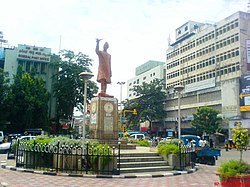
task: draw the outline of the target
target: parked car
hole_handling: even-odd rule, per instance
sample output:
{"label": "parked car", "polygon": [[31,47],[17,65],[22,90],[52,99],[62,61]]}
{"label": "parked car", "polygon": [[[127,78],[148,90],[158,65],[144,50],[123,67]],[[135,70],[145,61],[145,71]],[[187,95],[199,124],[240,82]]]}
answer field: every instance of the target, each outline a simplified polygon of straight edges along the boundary
{"label": "parked car", "polygon": [[33,136],[30,135],[26,136],[22,136],[17,139],[19,140],[32,140],[36,138],[36,136]]}
{"label": "parked car", "polygon": [[0,143],[3,143],[4,141],[4,135],[3,131],[0,131]]}
{"label": "parked car", "polygon": [[11,146],[11,142],[8,142],[0,144],[0,154],[4,154],[8,152],[9,151]]}
{"label": "parked car", "polygon": [[133,134],[129,136],[131,137],[129,138],[137,140],[140,139],[145,139],[145,135],[143,134]]}

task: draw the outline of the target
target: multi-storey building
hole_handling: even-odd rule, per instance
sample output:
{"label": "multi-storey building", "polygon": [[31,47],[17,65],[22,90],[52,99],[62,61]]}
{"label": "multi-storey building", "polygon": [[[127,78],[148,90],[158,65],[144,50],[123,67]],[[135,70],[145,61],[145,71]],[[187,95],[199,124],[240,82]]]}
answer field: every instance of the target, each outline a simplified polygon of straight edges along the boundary
{"label": "multi-storey building", "polygon": [[[41,77],[45,82],[45,86],[49,93],[52,93],[52,76],[55,72],[55,70],[50,64],[51,49],[50,48],[40,47],[25,45],[20,45],[19,43],[18,47],[10,48],[5,48],[4,51],[3,55],[4,65],[4,72],[8,72],[9,78],[11,83],[13,83],[14,79],[13,78],[15,74],[16,76],[18,64],[19,65],[23,66],[22,67],[23,72],[31,72],[31,71],[33,67],[36,71],[36,75],[37,77]],[[54,96],[53,98],[53,94],[50,94],[50,100],[48,105],[49,107],[49,117],[54,119],[55,115],[55,106],[56,102]]]}
{"label": "multi-storey building", "polygon": [[152,82],[155,79],[165,79],[165,73],[164,62],[154,61],[151,60],[141,65],[136,68],[135,77],[127,81],[127,99],[133,99],[136,97],[136,93],[133,92],[133,87],[137,85],[142,85],[143,82],[148,83]]}
{"label": "multi-storey building", "polygon": [[[204,106],[210,106],[220,111],[224,121],[226,121],[230,131],[236,121],[240,121],[244,127],[250,129],[250,110],[246,101],[243,105],[247,105],[240,108],[240,98],[247,100],[248,98],[247,94],[241,94],[240,85],[240,79],[250,71],[250,59],[247,60],[247,51],[249,56],[249,44],[247,44],[250,40],[250,13],[240,12],[240,11],[214,24],[206,24],[189,21],[176,29],[176,42],[170,45],[166,53],[166,89],[168,94],[165,107],[167,114],[164,125],[164,129],[171,129],[175,130],[177,126],[177,96],[174,91],[174,86],[182,84],[185,87],[182,93],[181,104],[181,126],[182,130],[187,129],[191,127],[190,120],[192,120],[192,114],[196,112],[197,107]],[[250,86],[250,82],[246,83]]]}

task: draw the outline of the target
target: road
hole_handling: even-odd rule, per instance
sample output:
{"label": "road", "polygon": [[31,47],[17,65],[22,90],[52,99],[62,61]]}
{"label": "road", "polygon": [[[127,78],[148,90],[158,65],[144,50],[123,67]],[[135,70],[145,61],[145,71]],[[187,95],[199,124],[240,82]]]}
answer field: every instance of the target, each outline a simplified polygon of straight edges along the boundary
{"label": "road", "polygon": [[[182,186],[189,187],[209,187],[218,186],[219,181],[219,177],[215,173],[219,165],[223,162],[227,161],[231,159],[239,159],[240,152],[234,150],[228,151],[222,150],[222,156],[218,160],[215,166],[203,165],[199,165],[197,171],[193,173],[189,174],[185,174],[176,176],[171,176],[155,178],[147,178],[149,177],[141,178],[126,179],[118,178],[102,178],[93,178],[75,177],[53,176],[38,174],[15,171],[13,171],[6,169],[0,169],[0,186],[13,187],[78,187],[87,187],[91,186],[98,187],[100,186],[105,187],[146,187],[178,187]],[[243,160],[250,162],[250,150],[243,153]],[[7,155],[0,154],[0,160],[4,161]]]}

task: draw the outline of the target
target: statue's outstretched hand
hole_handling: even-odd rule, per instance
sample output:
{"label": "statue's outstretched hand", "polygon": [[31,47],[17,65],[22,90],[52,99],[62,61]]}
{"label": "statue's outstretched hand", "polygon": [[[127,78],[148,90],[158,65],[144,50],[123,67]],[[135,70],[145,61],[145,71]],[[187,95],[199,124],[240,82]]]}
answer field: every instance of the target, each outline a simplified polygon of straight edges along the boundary
{"label": "statue's outstretched hand", "polygon": [[96,42],[98,43],[103,39],[98,39],[97,37]]}

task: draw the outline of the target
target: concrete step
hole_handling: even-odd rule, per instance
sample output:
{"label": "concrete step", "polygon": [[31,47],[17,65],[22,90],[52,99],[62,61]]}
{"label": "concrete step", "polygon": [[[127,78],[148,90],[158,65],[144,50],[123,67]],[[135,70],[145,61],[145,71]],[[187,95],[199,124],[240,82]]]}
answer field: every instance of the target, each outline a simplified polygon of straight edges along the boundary
{"label": "concrete step", "polygon": [[164,166],[168,165],[166,163],[166,161],[152,161],[148,162],[121,162],[120,164],[121,168],[128,168],[143,167],[149,167],[160,166]]}
{"label": "concrete step", "polygon": [[167,163],[158,153],[154,152],[128,152],[124,153],[121,153],[120,158],[120,170],[121,174],[124,173],[141,173],[150,172],[165,171],[169,171],[173,170],[173,167],[167,165]]}
{"label": "concrete step", "polygon": [[144,156],[145,157],[120,157],[120,161],[121,163],[124,162],[142,162],[157,161],[163,161],[163,158],[159,156],[148,157]]}
{"label": "concrete step", "polygon": [[121,157],[154,157],[159,156],[159,154],[154,152],[149,152],[147,153],[121,153]]}
{"label": "concrete step", "polygon": [[156,167],[156,166],[154,167],[143,167],[127,168],[120,168],[120,172],[121,174],[126,173],[138,173],[149,172],[164,171],[170,171],[174,169],[170,166],[160,166]]}

